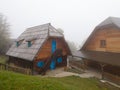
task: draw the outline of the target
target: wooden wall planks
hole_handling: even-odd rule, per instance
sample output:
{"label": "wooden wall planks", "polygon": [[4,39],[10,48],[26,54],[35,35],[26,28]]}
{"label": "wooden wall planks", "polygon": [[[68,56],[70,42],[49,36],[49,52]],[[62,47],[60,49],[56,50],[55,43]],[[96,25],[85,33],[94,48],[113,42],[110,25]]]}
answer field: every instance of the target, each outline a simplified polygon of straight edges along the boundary
{"label": "wooden wall planks", "polygon": [[[85,49],[87,50],[98,51],[114,52],[120,52],[120,30],[119,30],[115,28],[109,28],[107,29],[97,30],[93,36],[92,37],[92,38],[88,43]],[[106,40],[106,47],[102,48],[101,46],[100,48],[100,40]]]}
{"label": "wooden wall planks", "polygon": [[50,57],[52,53],[51,52],[51,44],[53,39],[55,39],[57,43],[57,49],[62,49],[63,54],[62,52],[63,55],[67,55],[69,51],[68,52],[66,45],[65,47],[65,43],[62,39],[58,38],[49,38],[44,44],[40,50],[39,55],[38,53],[37,59],[45,58]]}

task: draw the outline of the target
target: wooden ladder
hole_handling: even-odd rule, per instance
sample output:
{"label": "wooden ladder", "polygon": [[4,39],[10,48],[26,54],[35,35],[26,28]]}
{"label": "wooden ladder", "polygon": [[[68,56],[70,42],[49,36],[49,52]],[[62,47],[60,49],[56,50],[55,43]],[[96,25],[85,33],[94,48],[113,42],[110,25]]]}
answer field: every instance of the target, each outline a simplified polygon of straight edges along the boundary
{"label": "wooden ladder", "polygon": [[43,68],[42,69],[40,74],[43,75],[45,75],[47,70],[48,70],[53,59],[54,60],[55,60],[56,63],[57,58],[62,56],[62,50],[61,49],[57,49],[51,56],[52,57],[48,58]]}

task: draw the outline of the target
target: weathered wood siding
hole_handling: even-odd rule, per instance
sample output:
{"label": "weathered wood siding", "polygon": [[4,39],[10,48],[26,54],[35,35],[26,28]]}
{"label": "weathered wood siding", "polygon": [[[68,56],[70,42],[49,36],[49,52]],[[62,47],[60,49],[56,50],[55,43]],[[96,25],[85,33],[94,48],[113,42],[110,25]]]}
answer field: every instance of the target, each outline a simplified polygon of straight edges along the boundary
{"label": "weathered wood siding", "polygon": [[110,29],[108,33],[107,31],[107,46],[106,51],[113,52],[120,52],[120,30],[116,30]]}
{"label": "weathered wood siding", "polygon": [[57,45],[57,49],[62,49],[62,54],[63,56],[69,54],[68,48],[62,38],[49,38],[44,44],[40,50],[39,54],[38,52],[37,60],[50,57],[52,53],[51,49],[52,45],[51,47],[52,40],[56,40]]}
{"label": "weathered wood siding", "polygon": [[[120,30],[119,30],[115,28],[105,28],[107,29],[98,30],[95,32],[91,39],[88,43],[85,49],[88,50],[96,51],[100,51],[115,52],[120,52]],[[104,47],[104,48],[100,46],[100,40],[106,40],[106,47]]]}
{"label": "weathered wood siding", "polygon": [[67,55],[70,53],[68,48],[63,38],[49,38],[43,45],[39,52],[37,57],[34,61],[34,70],[38,72],[42,71],[40,70],[42,69],[37,67],[37,63],[40,61],[42,61],[46,62],[47,59],[50,58],[50,57],[52,53],[51,46],[52,48],[52,40],[56,40],[56,44],[57,42],[56,47],[58,49],[62,49],[62,56],[63,54],[62,58],[63,60],[61,64],[56,63],[56,66],[66,66],[67,64]]}
{"label": "weathered wood siding", "polygon": [[118,84],[119,86],[120,84],[120,77],[116,75],[111,74],[106,72],[103,72],[104,78],[104,79]]}
{"label": "weathered wood siding", "polygon": [[104,71],[108,73],[111,73],[112,74],[120,77],[120,67],[110,65],[106,65],[104,68]]}
{"label": "weathered wood siding", "polygon": [[9,59],[8,64],[14,66],[25,68],[29,68],[32,69],[32,62],[27,60],[22,59],[14,57],[9,57]]}

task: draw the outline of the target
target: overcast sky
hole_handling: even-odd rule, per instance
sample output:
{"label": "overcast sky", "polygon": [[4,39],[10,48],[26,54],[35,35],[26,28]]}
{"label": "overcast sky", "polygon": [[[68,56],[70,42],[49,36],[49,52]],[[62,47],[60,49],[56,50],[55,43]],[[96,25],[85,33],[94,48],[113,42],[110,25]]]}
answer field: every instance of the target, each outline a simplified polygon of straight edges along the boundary
{"label": "overcast sky", "polygon": [[120,0],[0,0],[0,12],[7,16],[8,22],[9,22],[11,26],[12,38],[17,38],[26,28],[30,27],[47,23],[51,23],[55,28],[60,28],[64,30],[65,38],[68,40],[74,41],[76,43],[80,45],[89,35],[98,24],[109,16],[120,17]]}

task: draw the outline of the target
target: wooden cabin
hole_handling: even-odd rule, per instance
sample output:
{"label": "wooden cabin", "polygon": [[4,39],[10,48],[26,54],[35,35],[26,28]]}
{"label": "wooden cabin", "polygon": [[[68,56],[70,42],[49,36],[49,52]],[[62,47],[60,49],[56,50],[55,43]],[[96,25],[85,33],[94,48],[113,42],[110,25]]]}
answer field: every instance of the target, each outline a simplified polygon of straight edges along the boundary
{"label": "wooden cabin", "polygon": [[73,54],[73,56],[81,57],[84,61],[85,66],[94,68],[95,69],[100,70],[102,73],[102,79],[105,79],[114,82],[118,84],[120,84],[120,18],[113,17],[109,17],[97,26],[96,26],[94,30],[88,38],[81,49]]}
{"label": "wooden cabin", "polygon": [[64,38],[64,37],[63,33],[62,33],[56,29],[49,23],[47,24],[45,24],[29,28],[22,33],[13,44],[9,50],[8,50],[7,54],[9,57],[9,62],[8,60],[9,65],[13,65],[18,67],[27,68],[31,69],[34,75],[35,73],[38,74],[44,72],[48,69],[52,69],[52,70],[56,68],[56,67],[65,66],[67,65],[67,56],[71,54],[70,50]]}

